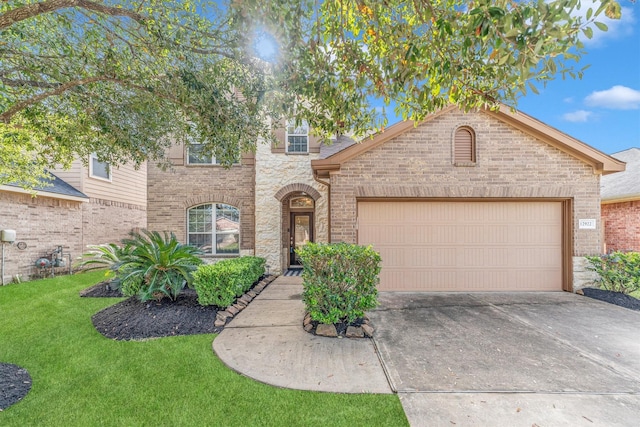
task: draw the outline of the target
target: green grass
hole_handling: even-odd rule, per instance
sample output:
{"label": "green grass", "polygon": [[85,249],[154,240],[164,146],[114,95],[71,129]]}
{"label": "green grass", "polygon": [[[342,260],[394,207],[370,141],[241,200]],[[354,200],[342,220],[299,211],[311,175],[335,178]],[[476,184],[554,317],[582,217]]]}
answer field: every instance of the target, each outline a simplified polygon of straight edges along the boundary
{"label": "green grass", "polygon": [[275,388],[241,376],[226,368],[213,352],[211,345],[215,335],[202,335],[166,338],[136,342],[124,342],[107,339],[95,331],[90,317],[103,308],[116,303],[119,299],[79,298],[78,291],[100,281],[105,273],[94,272],[0,287],[0,361],[19,365],[27,369],[33,380],[32,389],[23,400],[0,413],[0,426],[93,426],[97,425],[136,426],[264,425],[299,426],[408,425],[399,401],[395,395],[353,395],[307,392]]}

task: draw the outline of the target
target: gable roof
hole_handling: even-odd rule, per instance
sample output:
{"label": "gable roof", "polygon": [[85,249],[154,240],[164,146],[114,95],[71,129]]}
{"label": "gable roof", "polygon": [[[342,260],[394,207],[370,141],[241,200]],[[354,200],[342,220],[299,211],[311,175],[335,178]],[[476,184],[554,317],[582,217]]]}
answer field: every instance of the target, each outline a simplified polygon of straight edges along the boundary
{"label": "gable roof", "polygon": [[[481,111],[563,151],[579,159],[592,166],[597,173],[607,174],[622,171],[626,168],[624,163],[572,137],[521,112],[511,112],[509,107],[502,105],[498,111],[483,109]],[[325,158],[311,161],[312,169],[326,177],[331,170],[339,170],[342,164],[418,126],[414,121],[404,121],[393,125],[381,132],[375,134],[373,138],[353,145],[349,145]],[[457,108],[456,106],[449,106],[426,117],[419,125],[425,124],[444,114]]]}
{"label": "gable roof", "polygon": [[[49,173],[50,178],[46,179],[46,183],[44,185],[34,187],[37,196],[71,200],[83,202],[89,200],[89,197],[72,186],[62,179],[50,172]],[[0,185],[0,190],[21,193],[32,194],[14,183],[4,185]]]}
{"label": "gable roof", "polygon": [[636,200],[640,200],[640,148],[631,148],[611,155],[615,158],[627,163],[625,171],[602,177],[601,182],[601,197],[603,203],[609,203]]}

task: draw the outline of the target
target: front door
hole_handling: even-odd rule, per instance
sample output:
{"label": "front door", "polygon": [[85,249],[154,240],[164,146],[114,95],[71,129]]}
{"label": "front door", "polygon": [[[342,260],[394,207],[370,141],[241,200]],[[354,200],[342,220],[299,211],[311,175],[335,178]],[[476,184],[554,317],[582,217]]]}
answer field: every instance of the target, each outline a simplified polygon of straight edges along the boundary
{"label": "front door", "polygon": [[309,242],[313,242],[313,213],[307,212],[301,213],[291,212],[290,243],[290,261],[289,259],[290,266],[297,266],[301,265],[295,252],[295,249]]}

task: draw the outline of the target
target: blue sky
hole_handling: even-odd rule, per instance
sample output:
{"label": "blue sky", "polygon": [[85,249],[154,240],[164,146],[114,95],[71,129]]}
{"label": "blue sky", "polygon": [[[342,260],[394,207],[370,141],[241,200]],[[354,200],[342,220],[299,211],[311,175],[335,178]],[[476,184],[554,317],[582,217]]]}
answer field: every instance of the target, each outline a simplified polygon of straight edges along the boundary
{"label": "blue sky", "polygon": [[640,147],[640,4],[634,4],[627,0],[621,0],[623,17],[619,22],[599,18],[610,27],[607,33],[596,32],[592,40],[584,40],[587,53],[579,64],[592,64],[586,71],[582,80],[567,79],[563,81],[561,77],[550,83],[536,95],[531,93],[519,100],[518,109],[606,153],[611,154],[632,147]]}
{"label": "blue sky", "polygon": [[[622,20],[610,20],[602,14],[598,19],[609,27],[608,32],[601,32],[594,27],[593,39],[582,38],[587,53],[574,68],[578,70],[590,63],[581,80],[568,77],[565,81],[559,76],[544,87],[538,86],[540,94],[530,92],[517,101],[519,110],[608,154],[612,154],[633,147],[640,147],[640,4],[625,0],[619,0],[622,7]],[[267,51],[270,55],[274,53],[272,41],[268,39],[257,40],[256,47],[258,51]],[[385,108],[391,125],[401,120],[393,114],[394,104]],[[594,0],[582,0],[582,15],[594,4]],[[373,105],[382,105],[381,100],[372,99]]]}
{"label": "blue sky", "polygon": [[[627,0],[620,0],[622,7],[622,20],[613,21],[603,16],[597,20],[604,22],[610,29],[606,32],[601,32],[594,28],[594,38],[583,40],[587,53],[575,67],[576,71],[588,64],[592,65],[585,72],[581,80],[568,77],[566,81],[559,76],[545,87],[539,87],[539,96],[531,92],[519,99],[517,106],[519,110],[604,152],[610,154],[633,147],[640,147],[640,4],[634,4]],[[393,113],[393,105],[387,108],[390,125],[400,120]],[[588,0],[582,0],[584,12],[593,2]]]}

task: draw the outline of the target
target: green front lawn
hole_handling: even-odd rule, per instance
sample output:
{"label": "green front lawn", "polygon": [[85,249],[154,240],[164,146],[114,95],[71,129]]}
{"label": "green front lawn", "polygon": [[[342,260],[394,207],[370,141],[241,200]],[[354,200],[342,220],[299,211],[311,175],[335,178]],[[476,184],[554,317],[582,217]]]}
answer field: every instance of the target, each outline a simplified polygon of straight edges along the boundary
{"label": "green front lawn", "polygon": [[23,400],[0,413],[0,426],[37,426],[150,425],[156,426],[243,425],[305,426],[408,425],[399,401],[394,395],[346,395],[298,391],[275,388],[238,375],[223,365],[213,352],[211,346],[214,335],[203,335],[165,338],[141,342],[120,342],[105,338],[92,327],[91,316],[101,309],[115,303],[118,299],[79,298],[78,291],[100,281],[104,273],[95,272],[0,287],[0,362],[11,363],[27,368],[33,380],[32,389]]}

